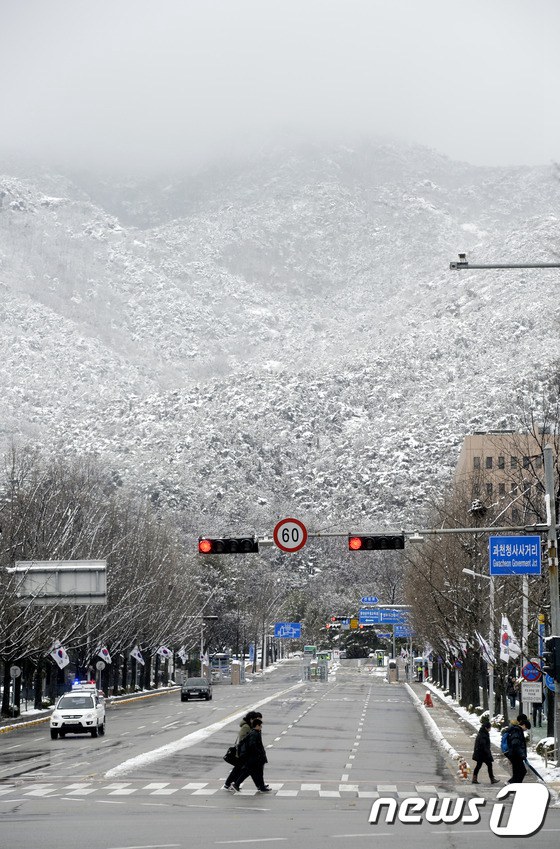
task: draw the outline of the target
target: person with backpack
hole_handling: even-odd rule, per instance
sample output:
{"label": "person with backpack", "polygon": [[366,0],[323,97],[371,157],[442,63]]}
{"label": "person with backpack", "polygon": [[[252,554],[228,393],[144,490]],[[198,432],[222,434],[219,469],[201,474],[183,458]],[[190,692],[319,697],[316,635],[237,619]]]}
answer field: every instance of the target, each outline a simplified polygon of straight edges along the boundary
{"label": "person with backpack", "polygon": [[262,722],[261,718],[254,718],[251,723],[251,730],[244,738],[239,747],[239,755],[242,766],[240,773],[236,781],[232,786],[235,792],[239,792],[241,783],[250,775],[258,791],[262,793],[270,792],[271,788],[264,783],[264,778],[263,774],[264,766],[268,761],[261,736]]}
{"label": "person with backpack", "polygon": [[236,748],[238,761],[233,767],[226,779],[222,789],[235,793],[239,791],[240,777],[244,769],[244,765],[239,757],[239,751],[240,745],[245,738],[251,731],[251,723],[256,719],[262,719],[262,713],[255,711],[249,711],[242,719],[240,723],[240,727],[236,741]]}
{"label": "person with backpack", "polygon": [[488,719],[483,719],[481,723],[481,727],[477,734],[475,741],[473,755],[473,761],[477,762],[473,772],[472,783],[478,785],[478,774],[483,764],[486,764],[491,784],[495,784],[499,781],[494,777],[492,764],[493,760],[490,741],[489,731],[491,724]]}
{"label": "person with backpack", "polygon": [[531,729],[531,724],[525,714],[520,714],[502,734],[502,750],[512,765],[512,778],[507,782],[508,784],[521,783],[527,773],[524,763],[527,756],[527,752],[525,736],[525,731]]}

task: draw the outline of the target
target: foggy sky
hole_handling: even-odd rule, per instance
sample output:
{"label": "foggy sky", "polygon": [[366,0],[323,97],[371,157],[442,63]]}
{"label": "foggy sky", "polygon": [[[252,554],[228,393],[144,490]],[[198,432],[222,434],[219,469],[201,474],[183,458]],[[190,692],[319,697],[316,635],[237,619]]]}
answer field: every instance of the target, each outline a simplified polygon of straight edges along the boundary
{"label": "foggy sky", "polygon": [[560,5],[556,0],[286,0],[59,0],[0,0],[0,159],[16,152],[58,165],[153,170],[195,167],[216,155],[251,152],[282,138],[351,143],[354,139],[383,134],[427,145],[453,158],[477,164],[544,164],[560,157],[560,112],[558,108]]}

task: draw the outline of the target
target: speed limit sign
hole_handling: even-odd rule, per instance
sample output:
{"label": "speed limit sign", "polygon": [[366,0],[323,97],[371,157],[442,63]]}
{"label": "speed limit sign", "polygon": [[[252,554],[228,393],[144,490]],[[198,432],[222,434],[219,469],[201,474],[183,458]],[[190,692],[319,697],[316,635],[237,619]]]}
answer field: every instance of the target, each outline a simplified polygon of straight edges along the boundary
{"label": "speed limit sign", "polygon": [[302,522],[294,518],[287,518],[278,522],[274,529],[273,536],[275,544],[283,551],[289,553],[295,552],[301,549],[305,546],[307,539],[307,530]]}

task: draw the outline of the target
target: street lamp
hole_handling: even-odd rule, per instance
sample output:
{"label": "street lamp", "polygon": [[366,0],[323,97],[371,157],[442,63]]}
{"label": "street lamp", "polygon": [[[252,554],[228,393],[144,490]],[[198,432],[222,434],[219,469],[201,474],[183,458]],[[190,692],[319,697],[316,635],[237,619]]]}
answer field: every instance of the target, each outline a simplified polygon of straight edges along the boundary
{"label": "street lamp", "polygon": [[[203,674],[204,647],[204,628],[205,622],[218,620],[216,619],[220,618],[216,615],[201,615],[201,630],[200,655],[201,675],[202,678]],[[210,672],[209,665],[208,667],[208,673]],[[210,674],[208,674],[208,678],[210,678]]]}

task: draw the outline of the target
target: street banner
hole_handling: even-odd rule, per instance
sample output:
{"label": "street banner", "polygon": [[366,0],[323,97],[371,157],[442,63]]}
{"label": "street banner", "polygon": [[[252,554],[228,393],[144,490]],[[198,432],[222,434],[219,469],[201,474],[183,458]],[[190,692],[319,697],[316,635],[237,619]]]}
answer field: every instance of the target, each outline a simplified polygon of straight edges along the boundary
{"label": "street banner", "polygon": [[145,662],[137,644],[133,647],[133,648],[130,653],[130,656],[143,666],[145,665]]}
{"label": "street banner", "polygon": [[502,615],[501,622],[500,649],[500,660],[507,662],[511,659],[514,660],[521,654],[521,648],[513,632],[513,630],[507,616]]}
{"label": "street banner", "polygon": [[172,652],[167,646],[161,645],[157,650],[157,655],[161,656],[162,658],[167,659],[171,658],[173,653]]}
{"label": "street banner", "polygon": [[111,657],[107,647],[103,646],[99,646],[96,651],[94,655],[101,657],[105,663],[109,664],[113,663]]}
{"label": "street banner", "polygon": [[61,670],[69,664],[69,658],[67,652],[58,640],[55,640],[49,652],[49,654],[55,661]]}
{"label": "street banner", "polygon": [[483,637],[478,631],[475,631],[475,636],[478,641],[480,646],[481,652],[485,661],[491,665],[495,665],[496,661],[494,651],[490,645]]}
{"label": "street banner", "polygon": [[177,653],[182,663],[184,664],[187,662],[188,658],[188,654],[186,651],[184,646],[182,646]]}

